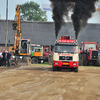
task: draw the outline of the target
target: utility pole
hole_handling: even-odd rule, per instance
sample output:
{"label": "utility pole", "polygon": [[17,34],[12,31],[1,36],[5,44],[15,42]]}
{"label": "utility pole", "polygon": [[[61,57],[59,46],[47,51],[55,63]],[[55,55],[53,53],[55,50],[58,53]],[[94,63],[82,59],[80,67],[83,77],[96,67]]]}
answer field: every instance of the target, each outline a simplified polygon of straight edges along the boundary
{"label": "utility pole", "polygon": [[6,36],[5,47],[6,52],[7,50],[7,41],[8,29],[8,0],[6,2]]}

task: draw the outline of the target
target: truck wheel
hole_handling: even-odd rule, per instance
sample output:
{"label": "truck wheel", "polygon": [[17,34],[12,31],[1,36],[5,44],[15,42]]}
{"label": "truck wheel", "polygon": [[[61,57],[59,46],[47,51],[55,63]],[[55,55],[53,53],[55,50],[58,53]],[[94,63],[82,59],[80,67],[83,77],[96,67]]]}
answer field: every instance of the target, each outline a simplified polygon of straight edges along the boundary
{"label": "truck wheel", "polygon": [[79,66],[82,66],[82,54],[79,54]]}
{"label": "truck wheel", "polygon": [[96,61],[92,63],[92,65],[97,66],[99,66],[99,60],[96,60]]}
{"label": "truck wheel", "polygon": [[53,67],[52,66],[52,71],[57,71],[57,68]]}
{"label": "truck wheel", "polygon": [[100,67],[100,55],[98,55],[98,63]]}
{"label": "truck wheel", "polygon": [[99,66],[99,60],[96,61],[96,66]]}
{"label": "truck wheel", "polygon": [[38,59],[34,57],[33,57],[31,61],[32,64],[37,64],[38,63]]}
{"label": "truck wheel", "polygon": [[87,58],[86,54],[82,54],[82,64],[83,66],[87,66]]}
{"label": "truck wheel", "polygon": [[76,68],[75,67],[74,72],[78,72],[78,68]]}

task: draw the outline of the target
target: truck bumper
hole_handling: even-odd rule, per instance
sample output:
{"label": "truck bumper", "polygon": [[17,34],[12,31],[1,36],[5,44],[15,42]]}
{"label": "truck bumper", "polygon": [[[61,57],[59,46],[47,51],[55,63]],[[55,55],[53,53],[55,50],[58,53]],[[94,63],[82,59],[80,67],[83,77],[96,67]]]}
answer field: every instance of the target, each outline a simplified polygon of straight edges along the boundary
{"label": "truck bumper", "polygon": [[75,62],[71,61],[67,62],[57,61],[53,61],[53,67],[68,68],[78,68],[78,61]]}

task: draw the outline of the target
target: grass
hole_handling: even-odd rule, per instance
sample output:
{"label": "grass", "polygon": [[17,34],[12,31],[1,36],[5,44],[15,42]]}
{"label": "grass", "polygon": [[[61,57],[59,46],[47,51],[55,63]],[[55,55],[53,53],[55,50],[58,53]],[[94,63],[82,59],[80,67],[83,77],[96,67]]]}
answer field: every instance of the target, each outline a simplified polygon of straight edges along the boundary
{"label": "grass", "polygon": [[48,62],[44,62],[44,64],[48,64]]}
{"label": "grass", "polygon": [[100,66],[96,67],[98,66],[80,66],[78,67],[82,67],[93,68],[100,68]]}

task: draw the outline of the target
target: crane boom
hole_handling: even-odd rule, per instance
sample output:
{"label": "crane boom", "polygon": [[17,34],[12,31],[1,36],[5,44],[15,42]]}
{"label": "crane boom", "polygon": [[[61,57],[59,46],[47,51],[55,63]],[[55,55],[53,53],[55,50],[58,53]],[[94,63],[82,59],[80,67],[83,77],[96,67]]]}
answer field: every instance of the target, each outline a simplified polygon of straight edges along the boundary
{"label": "crane boom", "polygon": [[13,26],[13,30],[17,31],[15,33],[14,47],[15,52],[17,55],[20,48],[20,43],[21,37],[21,33],[20,20],[20,5],[17,5],[16,8],[16,14],[14,20]]}

